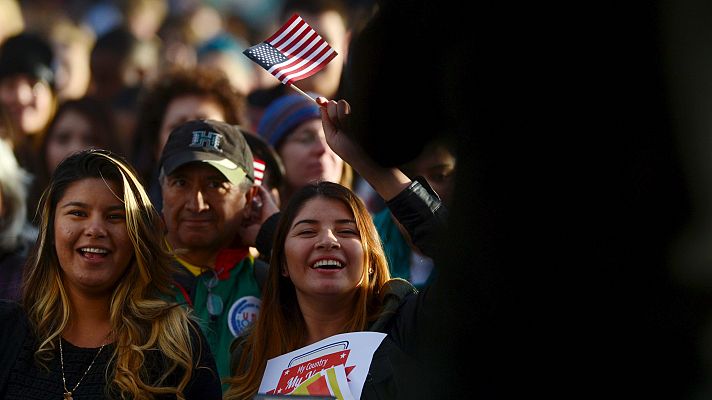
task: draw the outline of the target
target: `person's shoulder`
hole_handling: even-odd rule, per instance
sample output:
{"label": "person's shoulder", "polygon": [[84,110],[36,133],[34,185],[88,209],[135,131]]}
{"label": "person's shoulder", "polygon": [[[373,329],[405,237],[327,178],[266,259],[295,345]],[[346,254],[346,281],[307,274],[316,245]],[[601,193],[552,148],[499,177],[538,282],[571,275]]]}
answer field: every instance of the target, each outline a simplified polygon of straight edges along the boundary
{"label": "person's shoulder", "polygon": [[260,289],[261,291],[264,286],[268,277],[269,268],[269,264],[262,260],[258,259],[254,259],[253,263],[254,273]]}
{"label": "person's shoulder", "polygon": [[206,339],[197,322],[189,317],[189,329],[193,356],[194,372],[189,383],[184,392],[186,399],[217,399],[221,398],[222,389],[215,359]]}
{"label": "person's shoulder", "polygon": [[232,375],[236,374],[239,367],[240,361],[249,337],[253,329],[254,325],[247,328],[239,335],[233,340],[230,346],[230,368]]}
{"label": "person's shoulder", "polygon": [[9,322],[19,320],[24,320],[26,319],[24,310],[20,304],[15,301],[10,300],[0,299],[0,319],[4,322]]}
{"label": "person's shoulder", "polygon": [[400,278],[393,278],[386,282],[380,290],[379,295],[382,307],[378,318],[371,326],[368,330],[375,331],[382,331],[398,313],[399,308],[409,299],[418,294],[418,290],[407,280]]}
{"label": "person's shoulder", "polygon": [[400,278],[394,278],[387,281],[380,290],[380,295],[384,306],[390,304],[399,305],[410,295],[418,293],[418,290],[407,280]]}
{"label": "person's shoulder", "polygon": [[188,318],[188,329],[190,337],[191,345],[194,351],[205,349],[209,349],[208,341],[206,335],[201,328],[200,318],[194,314],[190,314]]}
{"label": "person's shoulder", "polygon": [[15,301],[2,299],[4,300],[0,300],[0,321],[3,321],[0,325],[0,341],[7,343],[4,338],[15,336],[26,333],[28,324],[27,317],[23,307]]}
{"label": "person's shoulder", "polygon": [[249,327],[246,329],[234,339],[230,345],[230,353],[234,355],[239,355],[242,351],[247,342],[250,333],[252,329]]}

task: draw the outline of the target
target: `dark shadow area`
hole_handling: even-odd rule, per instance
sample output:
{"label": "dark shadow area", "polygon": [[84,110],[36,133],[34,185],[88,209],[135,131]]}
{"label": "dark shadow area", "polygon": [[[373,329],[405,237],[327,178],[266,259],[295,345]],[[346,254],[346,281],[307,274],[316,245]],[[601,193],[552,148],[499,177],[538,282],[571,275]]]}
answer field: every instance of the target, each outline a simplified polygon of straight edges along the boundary
{"label": "dark shadow area", "polygon": [[447,289],[437,293],[441,314],[429,317],[433,325],[425,340],[430,343],[420,370],[413,372],[413,394],[418,398],[442,398],[459,393],[469,398],[508,398],[535,394],[553,398],[697,398],[707,385],[699,345],[709,302],[674,277],[671,251],[692,214],[689,173],[685,175],[670,95],[671,76],[666,73],[665,31],[659,2],[533,4],[529,2],[468,4],[469,12],[456,3],[394,1],[384,4],[380,14],[355,41],[348,70],[352,79],[347,95],[353,107],[358,138],[384,165],[396,165],[413,156],[434,132],[456,137],[459,167],[449,229],[436,262]]}

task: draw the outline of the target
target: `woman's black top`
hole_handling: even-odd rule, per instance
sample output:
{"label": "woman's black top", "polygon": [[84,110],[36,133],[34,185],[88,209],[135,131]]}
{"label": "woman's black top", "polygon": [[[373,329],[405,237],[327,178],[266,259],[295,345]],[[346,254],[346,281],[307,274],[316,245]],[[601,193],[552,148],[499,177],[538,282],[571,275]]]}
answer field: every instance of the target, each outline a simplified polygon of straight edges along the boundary
{"label": "woman's black top", "polygon": [[[45,363],[46,368],[35,362],[34,353],[38,345],[37,341],[29,332],[26,318],[20,306],[12,302],[0,300],[0,320],[8,323],[0,327],[0,399],[64,399],[64,391],[60,361],[59,346],[51,360]],[[196,329],[191,329],[191,337],[194,344],[193,354],[195,355],[193,374],[184,394],[186,399],[221,399],[222,391],[214,359],[205,339],[197,326],[193,324]],[[91,368],[72,395],[74,400],[121,398],[114,388],[106,386],[113,379],[111,373],[106,372],[114,370],[111,357],[115,349],[114,344],[107,344],[99,354]],[[71,391],[87,369],[98,352],[100,348],[80,348],[62,339],[63,361],[67,389]],[[159,351],[145,351],[145,366],[150,376],[143,380],[148,383],[156,382],[166,370],[166,359]],[[178,369],[166,378],[161,386],[177,386],[183,371]],[[176,395],[156,396],[157,399],[174,399]]]}

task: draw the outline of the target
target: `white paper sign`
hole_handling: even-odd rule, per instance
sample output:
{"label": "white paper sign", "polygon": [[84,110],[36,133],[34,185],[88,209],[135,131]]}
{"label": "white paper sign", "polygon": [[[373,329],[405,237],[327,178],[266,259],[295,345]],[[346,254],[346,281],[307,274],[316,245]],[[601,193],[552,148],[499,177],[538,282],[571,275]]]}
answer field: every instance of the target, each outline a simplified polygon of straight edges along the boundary
{"label": "white paper sign", "polygon": [[[387,334],[376,332],[354,332],[335,335],[313,344],[272,359],[267,362],[265,371],[258,393],[263,394],[291,394],[331,395],[341,399],[359,399],[372,361],[373,355]],[[343,387],[344,374],[348,382],[348,388]]]}

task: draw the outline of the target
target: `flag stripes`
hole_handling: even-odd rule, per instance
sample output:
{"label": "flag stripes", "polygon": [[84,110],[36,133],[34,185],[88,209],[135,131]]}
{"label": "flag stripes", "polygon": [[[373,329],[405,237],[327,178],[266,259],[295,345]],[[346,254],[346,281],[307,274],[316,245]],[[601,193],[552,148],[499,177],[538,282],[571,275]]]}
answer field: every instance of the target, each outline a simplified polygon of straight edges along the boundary
{"label": "flag stripes", "polygon": [[[320,70],[337,55],[336,51],[312,28],[298,15],[294,14],[282,27],[264,42],[245,50],[244,54],[264,68],[284,84],[290,84],[298,80],[309,77]],[[265,44],[271,48],[265,48]]]}
{"label": "flag stripes", "polygon": [[264,176],[266,168],[266,164],[262,160],[256,159],[253,160],[254,176],[254,184],[258,186],[262,183]]}

